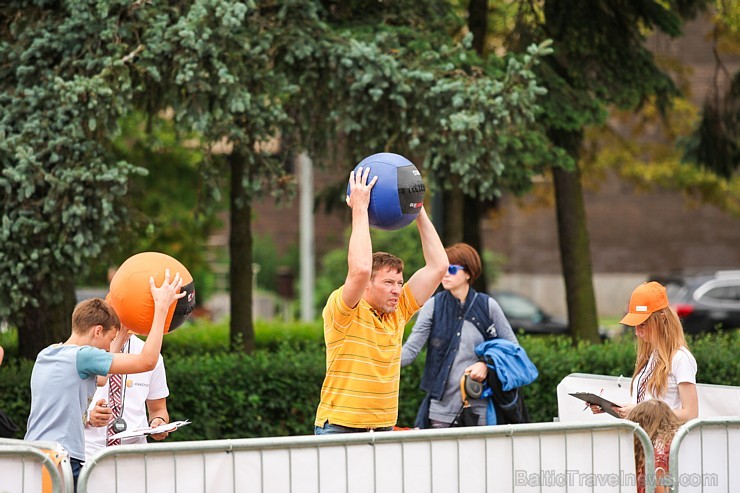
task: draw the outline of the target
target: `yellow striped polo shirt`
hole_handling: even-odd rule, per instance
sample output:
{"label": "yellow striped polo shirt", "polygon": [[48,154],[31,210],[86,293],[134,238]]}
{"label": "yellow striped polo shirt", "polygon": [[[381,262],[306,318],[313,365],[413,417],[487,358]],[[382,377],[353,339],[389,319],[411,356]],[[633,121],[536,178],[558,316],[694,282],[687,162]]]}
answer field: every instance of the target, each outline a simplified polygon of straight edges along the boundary
{"label": "yellow striped polo shirt", "polygon": [[341,295],[343,286],[331,294],[323,311],[324,335],[327,350],[327,372],[321,391],[321,398],[315,422],[315,426],[323,426],[325,422],[356,428],[372,428],[394,426],[397,422],[401,348],[405,324],[419,308],[407,284],[402,289],[397,308],[393,313],[380,315],[362,298],[355,309],[351,308],[344,303]]}

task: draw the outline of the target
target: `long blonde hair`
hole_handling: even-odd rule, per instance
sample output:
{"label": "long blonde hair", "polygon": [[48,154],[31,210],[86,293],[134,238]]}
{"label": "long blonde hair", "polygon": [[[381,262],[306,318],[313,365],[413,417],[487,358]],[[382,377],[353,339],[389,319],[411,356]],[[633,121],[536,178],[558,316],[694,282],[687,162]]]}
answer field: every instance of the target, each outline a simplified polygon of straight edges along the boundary
{"label": "long blonde hair", "polygon": [[[675,311],[669,306],[652,313],[644,323],[646,331],[650,333],[652,342],[647,342],[639,338],[637,344],[637,356],[632,380],[633,384],[638,375],[648,363],[651,354],[656,353],[656,359],[655,366],[647,381],[646,387],[654,397],[659,397],[664,395],[667,388],[668,376],[671,370],[671,362],[676,351],[683,347],[688,348],[681,323]],[[631,385],[631,396],[635,385]]]}
{"label": "long blonde hair", "polygon": [[[670,444],[676,432],[682,423],[671,409],[665,402],[655,399],[651,399],[638,404],[632,409],[626,418],[640,425],[650,438],[657,453],[657,448],[666,446]],[[644,453],[642,445],[638,438],[635,435],[634,446],[637,470],[644,471]]]}

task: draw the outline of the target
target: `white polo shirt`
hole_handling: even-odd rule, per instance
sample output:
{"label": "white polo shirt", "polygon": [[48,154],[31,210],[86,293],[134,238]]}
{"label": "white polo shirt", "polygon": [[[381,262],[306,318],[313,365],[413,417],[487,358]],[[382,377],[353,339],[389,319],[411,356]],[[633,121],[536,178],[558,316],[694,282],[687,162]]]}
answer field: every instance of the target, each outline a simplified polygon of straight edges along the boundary
{"label": "white polo shirt", "polygon": [[[123,417],[127,424],[127,429],[139,428],[148,426],[148,421],[146,401],[164,398],[169,395],[163,359],[159,354],[157,365],[154,370],[145,373],[123,375],[126,382],[122,396],[123,402]],[[85,429],[85,454],[87,458],[106,446],[106,427],[94,427],[87,425]],[[131,334],[129,341],[124,348],[123,352],[129,352],[133,354],[140,354],[145,342]],[[107,382],[104,387],[98,387],[89,409],[92,410],[98,400],[103,399],[108,400],[109,387]],[[146,437],[141,436],[123,439],[121,443],[126,444],[147,443]]]}

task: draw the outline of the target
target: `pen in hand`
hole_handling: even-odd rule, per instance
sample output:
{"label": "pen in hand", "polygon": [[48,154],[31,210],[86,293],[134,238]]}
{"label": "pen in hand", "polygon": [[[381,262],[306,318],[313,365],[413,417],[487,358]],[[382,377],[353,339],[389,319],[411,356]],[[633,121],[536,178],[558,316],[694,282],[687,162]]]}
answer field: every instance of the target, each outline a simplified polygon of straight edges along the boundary
{"label": "pen in hand", "polygon": [[[584,411],[585,411],[590,408],[592,404],[587,402],[583,410]],[[604,390],[603,388],[602,388],[599,393],[598,396],[601,397]]]}

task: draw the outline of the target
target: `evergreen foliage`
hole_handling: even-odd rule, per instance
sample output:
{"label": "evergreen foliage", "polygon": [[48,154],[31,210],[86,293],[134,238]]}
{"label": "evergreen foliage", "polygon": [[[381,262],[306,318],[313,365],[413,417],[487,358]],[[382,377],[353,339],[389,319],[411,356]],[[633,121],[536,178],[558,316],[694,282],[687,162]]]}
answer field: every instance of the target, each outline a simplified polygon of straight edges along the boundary
{"label": "evergreen foliage", "polygon": [[[171,107],[177,129],[199,134],[207,179],[231,173],[231,299],[251,299],[252,240],[249,225],[252,201],[265,193],[291,196],[294,183],[283,162],[305,149],[320,163],[334,144],[341,141],[354,159],[388,149],[420,156],[432,182],[449,185],[447,175],[460,175],[460,186],[473,196],[492,197],[505,185],[522,191],[543,164],[533,157],[548,152],[546,140],[533,129],[537,98],[544,93],[532,71],[540,57],[550,52],[546,43],[534,44],[524,55],[481,61],[470,48],[470,39],[454,40],[445,27],[461,23],[443,2],[402,2],[392,5],[367,0],[341,4],[311,0],[251,1],[204,0],[157,3],[102,0],[94,3],[18,1],[4,4],[0,12],[1,103],[8,108],[0,121],[3,202],[2,241],[11,245],[0,257],[0,310],[11,313],[20,328],[21,352],[31,358],[42,346],[66,336],[73,297],[73,274],[83,272],[127,225],[123,199],[131,174],[144,172],[139,168],[117,160],[108,152],[120,117],[136,108],[152,116]],[[249,304],[232,304],[232,344],[240,336],[245,350],[254,347]],[[28,309],[48,315],[45,319],[33,318]],[[229,153],[226,161],[217,158],[217,152]],[[54,302],[60,303],[56,311],[47,309]]]}
{"label": "evergreen foliage", "polygon": [[68,337],[69,319],[74,302],[74,278],[114,240],[126,221],[121,199],[126,194],[129,177],[143,171],[125,162],[117,161],[108,153],[107,146],[116,133],[118,118],[126,112],[133,91],[128,47],[120,39],[129,14],[128,2],[66,3],[52,7],[43,2],[5,2],[0,12],[0,105],[3,109],[0,121],[0,200],[2,215],[0,226],[0,315],[8,316],[24,329],[19,336],[22,354],[31,357],[47,344]]}
{"label": "evergreen foliage", "polygon": [[130,231],[120,231],[115,248],[110,248],[90,266],[91,270],[85,285],[108,287],[108,266],[115,266],[134,254],[145,251],[158,251],[171,255],[187,267],[193,277],[196,288],[198,304],[202,305],[213,291],[215,279],[210,263],[209,236],[221,223],[217,214],[225,207],[211,193],[219,193],[223,185],[223,179],[211,187],[204,186],[202,176],[202,155],[192,143],[197,142],[197,135],[178,132],[171,118],[165,113],[146,117],[139,112],[131,112],[119,120],[121,132],[112,144],[112,152],[118,159],[127,161],[146,170],[147,174],[131,179],[124,201],[129,212]]}

